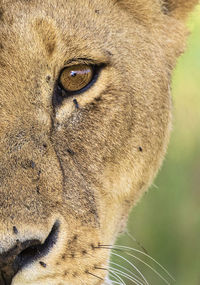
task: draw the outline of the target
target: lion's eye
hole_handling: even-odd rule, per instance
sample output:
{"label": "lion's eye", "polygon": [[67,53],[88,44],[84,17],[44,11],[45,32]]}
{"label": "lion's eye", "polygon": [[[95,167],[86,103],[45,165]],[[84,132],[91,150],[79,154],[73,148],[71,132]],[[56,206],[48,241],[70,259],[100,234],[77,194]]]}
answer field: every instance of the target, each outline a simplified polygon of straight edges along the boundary
{"label": "lion's eye", "polygon": [[95,74],[94,68],[92,65],[80,64],[79,65],[75,65],[64,68],[61,72],[59,79],[59,84],[61,88],[65,91],[70,93],[73,92],[77,92],[88,86],[92,80]]}

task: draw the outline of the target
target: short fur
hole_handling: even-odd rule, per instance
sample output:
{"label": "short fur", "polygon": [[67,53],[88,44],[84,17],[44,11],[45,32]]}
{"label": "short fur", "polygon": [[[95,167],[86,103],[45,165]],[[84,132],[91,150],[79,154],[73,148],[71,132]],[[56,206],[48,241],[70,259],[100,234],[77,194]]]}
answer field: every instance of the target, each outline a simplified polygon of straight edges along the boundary
{"label": "short fur", "polygon": [[[7,251],[16,245],[16,239],[21,242],[34,239],[44,242],[56,221],[60,224],[57,242],[47,255],[21,270],[13,279],[12,285],[27,284],[57,285],[104,284],[107,272],[96,268],[106,267],[109,259],[109,251],[98,248],[100,244],[113,244],[118,233],[123,230],[131,207],[136,204],[151,183],[160,166],[166,151],[171,127],[171,107],[170,88],[171,74],[177,58],[184,50],[184,43],[187,32],[182,21],[197,2],[196,0],[77,0],[29,0],[0,0],[0,176],[0,230],[0,253]],[[55,103],[55,87],[61,69],[73,58],[79,64],[80,58],[105,64],[96,83],[84,93],[65,99],[61,105]],[[78,107],[74,105],[73,99],[77,99]]]}

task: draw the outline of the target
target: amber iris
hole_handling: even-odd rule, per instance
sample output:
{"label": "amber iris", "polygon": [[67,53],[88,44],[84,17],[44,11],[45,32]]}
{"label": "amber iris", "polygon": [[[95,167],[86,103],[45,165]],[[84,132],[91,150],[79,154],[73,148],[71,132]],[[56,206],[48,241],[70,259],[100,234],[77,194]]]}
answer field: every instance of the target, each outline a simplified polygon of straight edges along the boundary
{"label": "amber iris", "polygon": [[60,84],[65,91],[70,92],[75,92],[80,90],[87,86],[91,81],[94,75],[94,72],[93,67],[85,64],[81,64],[79,65],[75,65],[67,67],[64,69],[62,71],[60,75]]}

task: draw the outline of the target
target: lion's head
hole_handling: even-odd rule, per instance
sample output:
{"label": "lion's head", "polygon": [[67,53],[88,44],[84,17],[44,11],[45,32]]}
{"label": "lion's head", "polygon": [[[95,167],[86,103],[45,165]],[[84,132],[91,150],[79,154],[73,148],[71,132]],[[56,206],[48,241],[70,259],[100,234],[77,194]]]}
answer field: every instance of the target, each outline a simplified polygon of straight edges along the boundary
{"label": "lion's head", "polygon": [[177,58],[183,50],[186,33],[182,21],[195,4],[197,0],[91,0],[38,0],[34,1],[16,0],[0,0],[0,7],[0,196],[0,267],[1,271],[0,284],[31,284],[54,285],[107,284],[105,280],[107,272],[97,268],[108,267],[109,251],[101,249],[101,245],[112,245],[118,233],[124,228],[130,208],[136,203],[150,184],[161,164],[168,142],[171,124],[170,77]]}

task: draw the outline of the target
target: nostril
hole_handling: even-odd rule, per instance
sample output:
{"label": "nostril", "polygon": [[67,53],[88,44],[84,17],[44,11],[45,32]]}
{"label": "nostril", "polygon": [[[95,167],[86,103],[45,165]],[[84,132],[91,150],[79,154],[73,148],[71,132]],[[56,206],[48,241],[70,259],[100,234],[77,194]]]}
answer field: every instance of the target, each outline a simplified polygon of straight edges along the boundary
{"label": "nostril", "polygon": [[40,241],[38,240],[31,240],[21,243],[20,243],[18,239],[17,242],[15,246],[8,251],[1,254],[0,257],[0,274],[1,272],[0,284],[5,285],[10,285],[13,277],[17,272],[19,268],[15,266],[14,265],[16,257],[22,251],[26,248],[35,245],[40,244]]}
{"label": "nostril", "polygon": [[39,244],[32,245],[23,250],[16,258],[14,262],[14,267],[17,267],[17,271],[24,267],[25,266],[47,255],[50,250],[54,245],[56,243],[59,231],[59,222],[57,221],[52,228],[51,232],[50,233],[43,244],[39,243]]}
{"label": "nostril", "polygon": [[8,251],[0,255],[0,284],[4,284],[7,285],[11,284],[13,278],[17,272],[26,266],[30,264],[47,255],[56,242],[58,237],[60,223],[57,220],[51,230],[51,231],[43,244],[38,240],[28,240],[22,243],[18,240],[16,245]]}
{"label": "nostril", "polygon": [[[41,247],[41,243],[39,242],[31,243],[30,244],[30,245],[25,247],[24,245],[24,247],[25,249],[20,252],[15,259],[13,263],[13,267],[16,272],[18,271],[24,266],[30,263],[34,260],[37,255],[37,250],[40,245]],[[29,243],[29,241],[27,242]]]}

